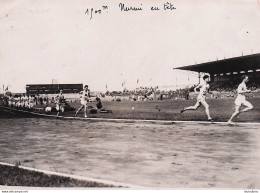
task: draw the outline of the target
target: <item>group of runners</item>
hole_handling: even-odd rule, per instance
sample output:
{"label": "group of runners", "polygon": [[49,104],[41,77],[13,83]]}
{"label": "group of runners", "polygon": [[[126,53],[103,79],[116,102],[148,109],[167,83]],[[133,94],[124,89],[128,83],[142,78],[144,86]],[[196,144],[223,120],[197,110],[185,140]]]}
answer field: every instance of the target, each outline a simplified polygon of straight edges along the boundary
{"label": "group of runners", "polygon": [[[84,90],[79,93],[80,95],[80,102],[81,106],[78,109],[75,114],[75,118],[82,109],[84,109],[84,117],[87,118],[87,109],[90,107],[90,108],[94,108],[91,106],[89,106],[88,108],[88,103],[90,100],[91,94],[90,96],[90,91],[88,87],[88,85],[85,85],[83,89]],[[62,90],[60,90],[60,92],[56,97],[56,110],[58,111],[57,116],[58,116],[60,112],[64,112],[65,108],[64,107],[66,103],[66,101],[62,92]],[[102,109],[100,108],[104,107],[102,105],[101,99],[98,97],[96,97],[96,108],[90,110],[90,113],[95,111],[95,113],[97,109],[101,109],[102,112],[108,112],[108,110]],[[51,109],[50,110],[51,112]]]}
{"label": "group of runners", "polygon": [[[239,85],[237,91],[237,97],[235,100],[235,112],[233,113],[228,121],[229,124],[234,124],[233,119],[239,114],[243,112],[249,111],[249,110],[253,109],[253,105],[249,102],[246,99],[245,93],[253,92],[252,91],[247,89],[246,84],[249,80],[249,78],[247,75],[243,75],[242,77],[242,81]],[[212,121],[212,119],[209,112],[209,106],[207,102],[206,101],[206,93],[209,93],[209,85],[210,77],[207,75],[205,75],[204,74],[202,83],[195,87],[194,90],[197,93],[199,88],[199,93],[198,95],[196,104],[194,106],[190,106],[185,108],[181,110],[181,114],[182,113],[188,110],[196,110],[201,104],[205,107],[205,111],[207,115],[209,121]],[[240,111],[240,107],[243,105],[247,107],[241,110]]]}
{"label": "group of runners", "polygon": [[[88,89],[88,85],[85,85],[83,91],[80,92],[80,101],[81,105],[79,109],[76,111],[75,116],[76,117],[79,112],[83,109],[84,109],[84,117],[87,118],[87,107],[88,109],[87,103],[89,102],[90,94],[90,90]],[[62,90],[60,90],[60,93],[55,97],[56,109],[58,111],[57,116],[58,116],[60,112],[64,112],[65,108],[64,107],[65,100],[64,96],[62,92]]]}

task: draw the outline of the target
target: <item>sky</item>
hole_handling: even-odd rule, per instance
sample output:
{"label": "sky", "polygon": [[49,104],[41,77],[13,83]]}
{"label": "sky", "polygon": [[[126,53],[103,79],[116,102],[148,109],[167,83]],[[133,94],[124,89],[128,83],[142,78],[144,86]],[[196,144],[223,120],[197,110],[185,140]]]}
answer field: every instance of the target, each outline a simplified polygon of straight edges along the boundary
{"label": "sky", "polygon": [[[51,84],[53,79],[59,84],[78,83],[88,84],[91,91],[97,91],[130,89],[142,86],[159,86],[166,89],[173,89],[180,85],[194,84],[198,83],[198,74],[173,69],[172,68],[239,56],[260,53],[260,0],[175,0],[163,1],[147,0],[123,1],[113,0],[108,1],[96,0],[12,0],[8,1],[0,0],[0,85],[7,86],[13,92],[25,92],[25,84]],[[143,9],[140,11],[120,11],[120,2],[127,7],[137,7]],[[167,2],[177,9],[164,10],[164,6]],[[101,13],[93,13],[91,19],[91,8],[95,11],[101,10]],[[157,7],[161,10],[151,11],[151,7]]]}

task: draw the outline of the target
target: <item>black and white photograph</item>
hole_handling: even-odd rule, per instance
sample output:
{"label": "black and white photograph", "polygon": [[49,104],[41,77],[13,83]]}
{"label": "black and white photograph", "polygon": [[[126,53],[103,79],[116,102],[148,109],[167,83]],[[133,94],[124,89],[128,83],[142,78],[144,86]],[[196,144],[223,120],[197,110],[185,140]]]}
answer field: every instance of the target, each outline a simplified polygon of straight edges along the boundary
{"label": "black and white photograph", "polygon": [[40,190],[51,191],[73,190],[82,192],[99,190],[132,191],[157,190],[217,191],[258,192],[260,188],[260,18],[260,0],[97,0],[0,0],[0,193],[20,192],[28,192]]}

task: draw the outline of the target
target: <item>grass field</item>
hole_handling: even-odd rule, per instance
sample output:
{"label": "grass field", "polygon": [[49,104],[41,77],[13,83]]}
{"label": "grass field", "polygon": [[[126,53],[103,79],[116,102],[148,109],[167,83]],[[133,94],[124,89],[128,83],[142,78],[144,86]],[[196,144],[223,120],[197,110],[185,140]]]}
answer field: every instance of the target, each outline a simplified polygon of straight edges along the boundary
{"label": "grass field", "polygon": [[[192,106],[196,103],[196,99],[192,100],[174,100],[152,101],[131,101],[125,100],[120,102],[112,101],[104,101],[102,106],[106,109],[112,110],[113,113],[103,114],[100,113],[96,114],[90,114],[88,113],[89,117],[121,118],[132,119],[166,120],[208,120],[203,106],[199,107],[196,111],[187,111],[181,114],[180,111],[183,107]],[[220,99],[208,99],[207,101],[210,106],[210,113],[214,121],[227,121],[235,110],[234,98]],[[253,105],[254,109],[249,112],[244,113],[240,114],[238,118],[233,121],[248,122],[260,122],[260,97],[257,97],[248,99]],[[77,103],[71,103],[71,106],[77,108],[81,105]],[[90,102],[88,105],[95,106],[95,102]],[[83,111],[77,116],[83,117]],[[70,115],[73,116],[73,114],[71,111]]]}
{"label": "grass field", "polygon": [[[122,100],[121,102],[113,101],[103,101],[103,106],[106,110],[110,110],[114,113],[100,113],[99,111],[95,114],[91,114],[88,108],[88,117],[93,118],[101,118],[124,119],[156,120],[191,121],[206,121],[207,118],[204,107],[202,105],[196,110],[185,111],[182,115],[180,112],[184,107],[191,106],[195,105],[197,99],[187,100],[177,100],[167,99],[162,101],[157,100],[151,101],[138,101]],[[234,102],[235,98],[208,98],[207,101],[210,107],[210,114],[214,121],[219,121],[226,122],[230,117],[235,110],[235,106]],[[245,113],[241,113],[234,121],[243,122],[260,122],[260,96],[256,96],[253,98],[249,98],[248,101],[251,102],[255,109]],[[68,111],[58,114],[61,116],[68,116],[73,117],[76,111]],[[77,109],[81,106],[79,102],[73,102],[69,105]],[[88,105],[89,106],[95,107],[96,103],[94,102],[89,102]],[[78,117],[83,117],[83,109],[78,115]],[[5,117],[5,112],[0,113],[0,117]],[[38,105],[34,107],[43,109],[43,106]],[[50,114],[56,115],[56,112],[51,112]],[[55,107],[53,103],[48,106]],[[242,109],[246,107],[241,107]]]}

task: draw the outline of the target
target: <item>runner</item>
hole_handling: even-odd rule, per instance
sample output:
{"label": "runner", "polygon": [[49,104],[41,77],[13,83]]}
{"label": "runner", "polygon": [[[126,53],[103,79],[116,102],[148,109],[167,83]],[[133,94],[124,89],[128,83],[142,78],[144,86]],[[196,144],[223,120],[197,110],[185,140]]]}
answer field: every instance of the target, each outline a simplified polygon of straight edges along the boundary
{"label": "runner", "polygon": [[58,116],[60,112],[64,112],[63,101],[64,103],[64,96],[62,92],[62,90],[60,90],[60,92],[56,97],[56,110],[58,111],[57,116]]}
{"label": "runner", "polygon": [[[235,111],[232,115],[228,121],[229,124],[233,124],[235,123],[231,121],[239,114],[239,113],[248,111],[252,109],[253,109],[253,105],[249,102],[246,99],[245,93],[251,92],[251,90],[247,90],[246,84],[249,80],[248,76],[247,75],[243,75],[242,77],[242,81],[239,85],[237,91],[238,94],[236,99],[235,102]],[[239,110],[242,104],[243,105],[247,107],[240,111]]]}
{"label": "runner", "polygon": [[84,85],[86,86],[84,87],[83,91],[80,92],[81,96],[80,95],[81,101],[81,107],[76,111],[75,116],[76,117],[78,113],[82,110],[83,107],[84,109],[84,117],[87,118],[87,103],[89,100],[90,94],[90,90],[88,89],[88,85]]}
{"label": "runner", "polygon": [[182,113],[187,110],[196,110],[201,104],[205,107],[205,111],[207,115],[208,119],[209,120],[211,121],[212,119],[209,112],[209,106],[206,101],[205,99],[206,97],[206,93],[207,93],[209,89],[209,85],[208,82],[210,81],[210,77],[208,75],[204,75],[203,80],[203,82],[196,87],[195,86],[194,90],[196,93],[198,88],[199,89],[200,87],[200,89],[197,99],[197,103],[193,106],[187,107],[182,110],[181,109],[181,114]]}

